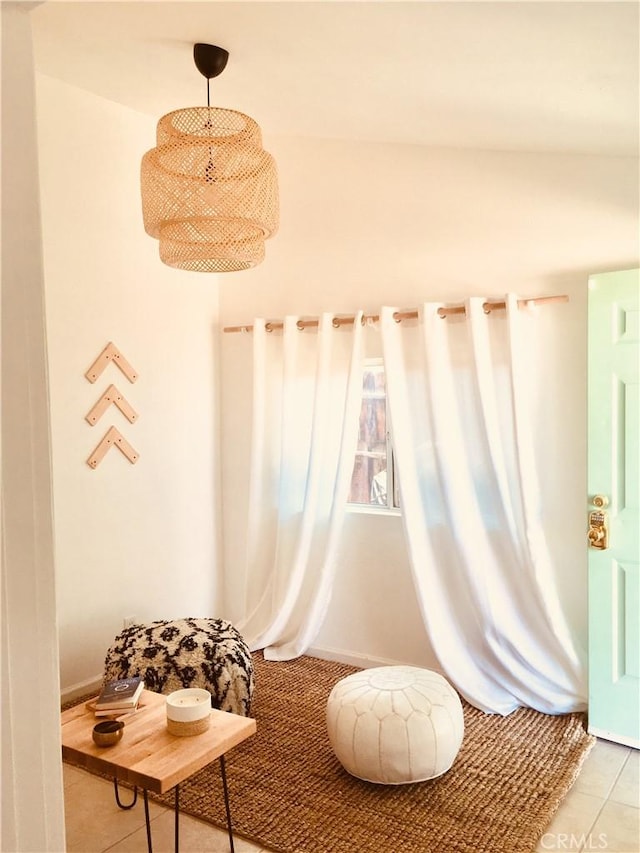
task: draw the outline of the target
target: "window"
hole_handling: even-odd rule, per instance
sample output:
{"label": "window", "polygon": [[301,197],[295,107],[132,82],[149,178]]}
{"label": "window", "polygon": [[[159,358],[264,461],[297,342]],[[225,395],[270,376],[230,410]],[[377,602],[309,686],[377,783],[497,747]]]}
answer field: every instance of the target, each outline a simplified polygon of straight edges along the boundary
{"label": "window", "polygon": [[363,376],[362,397],[359,425],[358,443],[356,452],[348,502],[352,505],[392,510],[400,507],[396,477],[387,406],[384,366],[381,359],[366,360]]}

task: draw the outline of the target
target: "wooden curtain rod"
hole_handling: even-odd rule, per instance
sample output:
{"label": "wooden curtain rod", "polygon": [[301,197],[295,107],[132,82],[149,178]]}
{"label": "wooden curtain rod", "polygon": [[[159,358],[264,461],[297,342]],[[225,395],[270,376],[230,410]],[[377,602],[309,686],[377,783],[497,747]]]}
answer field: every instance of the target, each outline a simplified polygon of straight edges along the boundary
{"label": "wooden curtain rod", "polygon": [[[568,295],[556,295],[552,296],[518,299],[518,307],[523,308],[533,305],[566,302],[570,301]],[[438,308],[438,315],[442,318],[452,315],[466,314],[466,309],[464,305]],[[394,312],[393,317],[396,322],[417,318],[420,314],[417,309]],[[506,308],[506,303],[503,299],[496,301],[486,301],[483,305],[483,310],[487,314],[494,310],[501,310]],[[336,316],[332,321],[332,325],[337,328],[341,326],[353,324],[355,320],[354,315],[348,316]],[[296,327],[301,330],[318,327],[320,321],[315,317],[314,319],[297,320]],[[253,325],[237,325],[222,328],[224,333],[248,332],[253,331]],[[265,324],[265,330],[269,332],[283,329],[284,325],[283,321],[270,321]],[[376,322],[380,319],[378,314],[363,315],[362,319],[363,323],[369,320]]]}

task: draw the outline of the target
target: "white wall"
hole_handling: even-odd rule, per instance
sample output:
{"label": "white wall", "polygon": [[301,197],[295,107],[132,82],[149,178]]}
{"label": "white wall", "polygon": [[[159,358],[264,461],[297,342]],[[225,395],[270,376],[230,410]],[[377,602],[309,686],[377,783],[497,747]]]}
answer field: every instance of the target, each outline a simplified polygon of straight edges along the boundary
{"label": "white wall", "polygon": [[[586,278],[591,272],[637,266],[637,161],[629,159],[432,150],[413,147],[296,139],[267,141],[280,170],[282,219],[281,232],[267,244],[267,260],[255,270],[219,277],[220,311],[216,278],[170,270],[158,262],[156,242],[143,235],[139,213],[138,165],[141,154],[153,144],[154,126],[150,119],[48,78],[38,79],[47,314],[49,341],[60,643],[63,687],[75,684],[99,672],[106,645],[128,614],[144,619],[212,613],[236,618],[242,573],[248,469],[249,337],[222,335],[222,395],[219,410],[216,401],[216,357],[212,327],[293,312],[374,310],[386,302],[409,308],[428,298],[455,300],[469,295],[569,293],[571,304],[543,309],[545,398],[535,430],[546,454],[542,471],[547,527],[565,609],[580,641],[586,639],[585,468]],[[340,577],[329,614],[316,645],[348,654],[428,665],[432,660],[413,595],[399,520],[352,515],[346,524]],[[94,387],[85,380],[84,371],[108,340],[113,340],[141,373],[133,386],[111,368]],[[83,418],[107,381],[116,383],[141,415],[132,427],[113,409],[92,429]],[[141,454],[136,467],[112,450],[95,472],[86,465],[86,458],[110,423],[117,425]],[[224,528],[224,562],[230,596],[223,608],[217,530],[222,513]],[[218,436],[222,444],[223,505],[216,484]]]}
{"label": "white wall", "polygon": [[2,380],[0,531],[1,586],[0,591],[2,772],[0,847],[2,851],[60,851],[65,849],[63,789],[60,754],[59,677],[55,597],[54,544],[43,272],[38,175],[35,94],[29,5],[3,2],[0,11],[2,82]]}
{"label": "white wall", "polygon": [[[638,164],[636,159],[423,149],[419,147],[347,143],[336,141],[275,139],[265,145],[275,155],[280,171],[282,220],[280,233],[268,242],[265,264],[221,287],[220,324],[241,324],[256,316],[281,317],[286,313],[316,314],[323,310],[347,313],[361,307],[374,312],[382,303],[411,308],[428,299],[454,301],[473,294],[499,295],[511,290],[523,295],[569,294],[570,304],[541,308],[542,337],[539,355],[543,385],[535,431],[538,441],[547,533],[557,569],[558,586],[567,615],[579,641],[586,646],[586,552],[585,548],[586,478],[586,286],[588,273],[638,266]],[[315,645],[344,653],[428,665],[433,661],[413,596],[400,519],[350,515],[346,525],[339,576],[331,608]],[[225,564],[229,572],[230,613],[239,608],[248,471],[248,427],[250,384],[250,335],[222,335],[222,429],[225,544]]]}
{"label": "white wall", "polygon": [[[157,242],[143,232],[139,194],[139,163],[143,152],[155,144],[155,124],[151,119],[50,78],[38,76],[38,102],[47,324],[50,372],[58,610],[62,688],[68,688],[101,674],[106,649],[128,615],[144,620],[221,614],[218,554],[218,403],[215,330],[218,308],[217,277],[168,269],[158,258]],[[91,385],[83,375],[108,341],[113,341],[140,374],[133,385],[112,365]],[[134,466],[113,448],[94,471],[85,462],[110,425],[116,426],[141,456]],[[140,415],[133,426],[112,406],[93,427],[83,418],[112,382]]]}

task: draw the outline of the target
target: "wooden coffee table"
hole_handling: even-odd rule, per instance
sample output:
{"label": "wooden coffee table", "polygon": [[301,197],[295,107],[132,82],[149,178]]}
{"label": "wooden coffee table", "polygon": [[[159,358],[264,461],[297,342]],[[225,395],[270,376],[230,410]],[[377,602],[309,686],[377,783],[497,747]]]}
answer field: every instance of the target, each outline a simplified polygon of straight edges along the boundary
{"label": "wooden coffee table", "polygon": [[[125,725],[122,739],[115,746],[99,747],[93,743],[92,730],[99,718],[82,703],[62,713],[62,757],[65,762],[113,776],[117,803],[120,808],[129,809],[136,803],[138,786],[143,788],[148,850],[152,853],[152,845],[148,801],[148,790],[160,794],[175,788],[175,849],[177,853],[179,842],[179,784],[213,761],[219,758],[223,787],[231,853],[234,849],[233,837],[224,758],[226,752],[256,732],[256,723],[254,719],[212,709],[209,729],[201,734],[185,737],[170,735],[166,725],[166,696],[143,690],[137,712],[123,718]],[[118,780],[134,785],[134,800],[126,806],[121,803],[118,790]]]}

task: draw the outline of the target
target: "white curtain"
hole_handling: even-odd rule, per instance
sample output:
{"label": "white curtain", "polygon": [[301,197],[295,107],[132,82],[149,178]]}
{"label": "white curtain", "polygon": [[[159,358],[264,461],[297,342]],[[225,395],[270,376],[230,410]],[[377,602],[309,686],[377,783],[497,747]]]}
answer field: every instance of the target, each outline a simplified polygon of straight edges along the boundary
{"label": "white curtain", "polygon": [[572,641],[559,604],[541,522],[528,406],[527,337],[536,318],[518,309],[516,297],[508,295],[506,312],[483,313],[483,299],[469,299],[465,318],[438,316],[439,304],[424,304],[418,324],[393,321],[394,308],[383,308],[381,322],[388,399],[400,486],[403,519],[417,595],[429,637],[443,670],[468,701],[484,711],[506,714],[522,705],[548,713],[562,713],[586,708],[584,664]]}
{"label": "white curtain", "polygon": [[303,654],[318,633],[328,606],[334,573],[335,554],[345,510],[356,449],[363,369],[361,311],[351,326],[333,327],[331,313],[320,316],[318,330],[298,330],[296,316],[286,316],[282,334],[268,332],[263,319],[253,321],[253,428],[245,596],[245,612],[249,617],[237,624],[252,649],[262,648],[267,659],[284,660]]}

